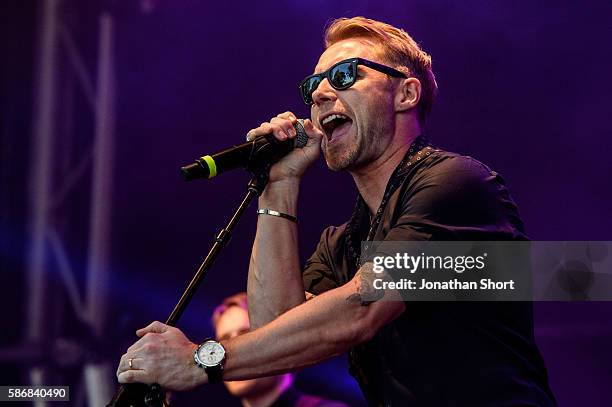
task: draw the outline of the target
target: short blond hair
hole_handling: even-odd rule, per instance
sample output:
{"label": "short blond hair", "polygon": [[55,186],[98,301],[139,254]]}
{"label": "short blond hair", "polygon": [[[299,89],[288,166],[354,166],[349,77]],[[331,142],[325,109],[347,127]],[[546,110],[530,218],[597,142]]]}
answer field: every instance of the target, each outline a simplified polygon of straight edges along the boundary
{"label": "short blond hair", "polygon": [[352,18],[340,18],[332,21],[327,28],[324,35],[326,49],[340,41],[353,38],[364,38],[372,40],[379,44],[381,52],[379,56],[384,62],[405,73],[417,78],[421,84],[421,93],[417,108],[419,122],[424,123],[432,108],[438,89],[432,67],[431,57],[424,51],[420,47],[407,32],[386,23],[362,17],[354,17]]}

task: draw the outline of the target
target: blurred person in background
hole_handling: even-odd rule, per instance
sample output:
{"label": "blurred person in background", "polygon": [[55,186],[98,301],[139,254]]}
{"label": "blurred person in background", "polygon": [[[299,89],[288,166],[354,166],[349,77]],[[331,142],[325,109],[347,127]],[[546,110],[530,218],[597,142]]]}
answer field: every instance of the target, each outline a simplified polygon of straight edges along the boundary
{"label": "blurred person in background", "polygon": [[[225,385],[230,394],[240,399],[244,407],[348,407],[343,403],[324,399],[300,392],[294,385],[294,375],[290,373],[279,375],[239,381],[224,381]],[[236,337],[250,330],[248,311],[247,294],[243,292],[226,298],[214,311],[212,318],[212,324],[215,331],[216,340],[221,341]]]}

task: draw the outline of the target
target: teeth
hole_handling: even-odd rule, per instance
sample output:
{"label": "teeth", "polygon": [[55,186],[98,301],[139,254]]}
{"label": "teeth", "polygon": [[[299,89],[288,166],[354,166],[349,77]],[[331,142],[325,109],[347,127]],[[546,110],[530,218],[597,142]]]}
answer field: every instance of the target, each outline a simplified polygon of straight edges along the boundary
{"label": "teeth", "polygon": [[340,114],[333,114],[329,116],[322,120],[322,125],[324,125],[330,122],[335,119],[343,119],[348,120],[348,117],[344,115]]}

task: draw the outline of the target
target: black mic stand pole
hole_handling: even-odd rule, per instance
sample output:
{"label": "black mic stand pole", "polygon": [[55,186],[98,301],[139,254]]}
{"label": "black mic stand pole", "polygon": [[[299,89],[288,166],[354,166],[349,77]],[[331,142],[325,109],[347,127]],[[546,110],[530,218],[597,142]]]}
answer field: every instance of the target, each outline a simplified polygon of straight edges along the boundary
{"label": "black mic stand pole", "polygon": [[[200,284],[206,276],[213,263],[221,251],[229,241],[234,228],[253,199],[262,193],[268,181],[269,164],[261,167],[249,169],[253,176],[247,187],[247,193],[225,228],[220,231],[215,238],[214,243],[209,252],[185,290],[166,322],[167,325],[175,326],[185,310]],[[121,385],[107,407],[160,407],[164,405],[165,399],[165,391],[157,384],[130,383]]]}

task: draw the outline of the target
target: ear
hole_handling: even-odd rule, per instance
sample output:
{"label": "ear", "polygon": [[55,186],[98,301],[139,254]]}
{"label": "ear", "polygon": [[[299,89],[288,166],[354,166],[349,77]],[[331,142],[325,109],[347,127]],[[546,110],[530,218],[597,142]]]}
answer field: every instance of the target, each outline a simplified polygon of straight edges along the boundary
{"label": "ear", "polygon": [[416,107],[420,99],[421,91],[421,86],[420,82],[417,78],[411,77],[406,79],[402,79],[398,87],[397,85],[394,103],[395,112],[402,112]]}

